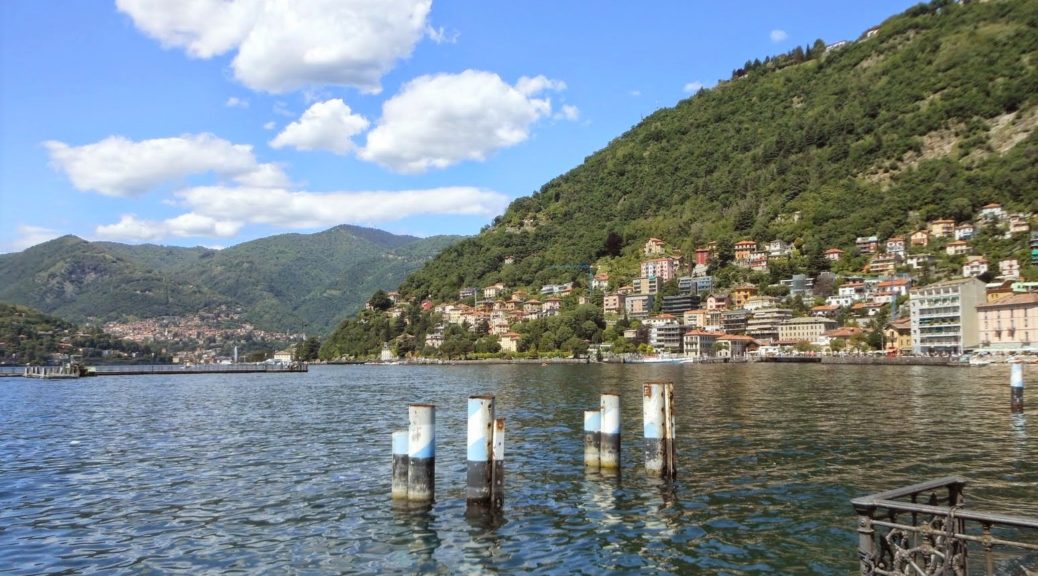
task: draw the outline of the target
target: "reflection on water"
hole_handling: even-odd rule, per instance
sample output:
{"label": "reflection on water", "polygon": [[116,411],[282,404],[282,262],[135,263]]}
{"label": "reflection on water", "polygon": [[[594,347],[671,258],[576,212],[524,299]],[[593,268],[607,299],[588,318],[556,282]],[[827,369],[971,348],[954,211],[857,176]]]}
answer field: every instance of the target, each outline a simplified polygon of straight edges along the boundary
{"label": "reflection on water", "polygon": [[[0,379],[0,569],[18,574],[67,571],[144,572],[486,573],[600,573],[604,572],[848,574],[857,570],[852,497],[951,474],[969,477],[968,503],[991,510],[1038,516],[1038,450],[1027,432],[1036,425],[1034,409],[1015,416],[1008,410],[1008,369],[767,365],[316,367],[308,374],[100,377],[76,382]],[[504,516],[467,516],[464,497],[466,397],[481,393],[496,394],[498,414],[509,422]],[[390,500],[391,431],[405,427],[409,402],[437,404],[437,498],[433,505],[417,508]],[[641,384],[654,379],[675,382],[678,479],[672,483],[642,474]],[[622,394],[622,472],[614,477],[583,469],[583,410],[596,406],[604,390]]]}

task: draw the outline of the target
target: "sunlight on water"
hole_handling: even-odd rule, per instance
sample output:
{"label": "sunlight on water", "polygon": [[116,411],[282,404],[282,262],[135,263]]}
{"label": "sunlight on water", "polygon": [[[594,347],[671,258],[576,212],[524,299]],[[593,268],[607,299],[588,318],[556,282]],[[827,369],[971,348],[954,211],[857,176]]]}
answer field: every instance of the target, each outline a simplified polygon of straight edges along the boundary
{"label": "sunlight on water", "polygon": [[[857,571],[853,497],[950,474],[967,476],[970,506],[1038,517],[1038,421],[1032,401],[1023,417],[1009,414],[1008,370],[800,365],[618,366],[505,366],[315,367],[307,374],[104,377],[75,381],[0,380],[0,570],[18,574],[58,572],[145,572],[484,573],[751,573],[847,574]],[[505,516],[497,520],[464,517],[466,397],[482,393],[496,394],[498,416],[508,420]],[[436,503],[430,508],[416,510],[390,502],[391,431],[406,427],[409,402],[437,403]],[[640,385],[649,380],[672,380],[676,388],[679,480],[667,483],[642,474]],[[619,391],[623,398],[622,474],[612,478],[582,468],[583,410],[595,407],[602,391]]]}

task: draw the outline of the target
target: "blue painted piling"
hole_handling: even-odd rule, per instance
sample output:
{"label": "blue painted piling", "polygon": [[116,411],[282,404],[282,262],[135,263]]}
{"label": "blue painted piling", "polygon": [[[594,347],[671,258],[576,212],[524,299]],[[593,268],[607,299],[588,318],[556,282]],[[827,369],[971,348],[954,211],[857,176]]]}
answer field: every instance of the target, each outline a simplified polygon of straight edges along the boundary
{"label": "blue painted piling", "polygon": [[494,400],[494,396],[471,396],[468,400],[467,457],[467,476],[466,499],[468,507],[488,508],[490,504],[492,490],[493,468]]}
{"label": "blue painted piling", "polygon": [[1024,388],[1023,365],[1019,363],[1011,363],[1011,370],[1010,386],[1011,390],[1011,411],[1014,413],[1019,413],[1024,411],[1024,400],[1023,398]]}
{"label": "blue painted piling", "polygon": [[427,404],[411,404],[409,408],[408,482],[408,500],[419,502],[430,502],[434,500],[435,490],[435,406]]}
{"label": "blue painted piling", "polygon": [[605,470],[620,469],[621,445],[621,430],[620,397],[617,393],[606,393],[601,395],[600,405],[601,415],[600,454],[600,469]]}
{"label": "blue painted piling", "polygon": [[598,469],[600,465],[601,429],[601,414],[599,410],[588,410],[584,412],[584,463],[586,468],[593,469]]}
{"label": "blue painted piling", "polygon": [[408,499],[408,492],[409,462],[408,451],[409,439],[407,430],[392,432],[392,447],[393,451],[392,472],[392,479],[391,494],[393,499],[398,500],[404,500]]}
{"label": "blue painted piling", "polygon": [[673,417],[673,387],[672,383],[654,382],[643,385],[643,427],[645,447],[645,466],[648,473],[658,476],[674,477],[675,472],[673,432],[674,428]]}

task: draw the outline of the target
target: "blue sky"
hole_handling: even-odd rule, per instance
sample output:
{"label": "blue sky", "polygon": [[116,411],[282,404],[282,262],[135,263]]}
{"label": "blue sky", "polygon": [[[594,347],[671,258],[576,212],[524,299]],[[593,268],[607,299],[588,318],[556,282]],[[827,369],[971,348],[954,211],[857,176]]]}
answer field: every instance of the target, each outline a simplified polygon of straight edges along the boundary
{"label": "blue sky", "polygon": [[62,2],[55,0],[5,0],[0,3],[0,252],[16,251],[67,233],[88,239],[190,246],[226,246],[275,233],[317,231],[342,223],[370,226],[405,235],[474,234],[510,203],[570,169],[656,109],[674,105],[701,86],[709,88],[747,60],[780,53],[822,37],[827,43],[855,39],[866,29],[914,4],[904,0],[879,0],[849,4],[809,0],[728,2],[504,2],[405,0],[147,0]]}

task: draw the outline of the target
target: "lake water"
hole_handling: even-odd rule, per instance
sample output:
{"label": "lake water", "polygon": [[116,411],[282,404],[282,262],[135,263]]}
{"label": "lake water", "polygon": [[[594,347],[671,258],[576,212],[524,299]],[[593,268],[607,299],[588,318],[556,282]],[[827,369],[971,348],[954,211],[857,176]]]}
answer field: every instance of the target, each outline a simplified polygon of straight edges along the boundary
{"label": "lake water", "polygon": [[[966,493],[969,506],[1038,517],[1038,397],[1030,387],[1024,417],[1009,414],[1008,369],[747,364],[743,365],[439,366],[314,367],[306,374],[103,377],[64,382],[0,378],[0,572],[18,574],[63,573],[503,573],[848,574],[857,572],[855,518],[849,498],[956,473],[971,479]],[[495,522],[464,517],[466,397],[486,392],[497,396],[497,416],[507,418],[506,493],[503,519]],[[408,402],[437,404],[436,503],[427,511],[404,510],[390,501],[391,431],[406,428]],[[671,484],[642,474],[640,385],[655,379],[675,382],[679,479]],[[623,472],[619,480],[585,473],[582,464],[583,410],[596,407],[602,391],[620,391],[623,403]]]}

